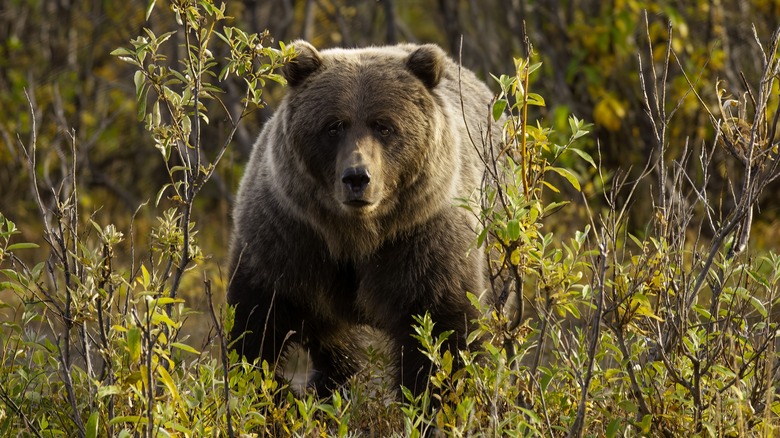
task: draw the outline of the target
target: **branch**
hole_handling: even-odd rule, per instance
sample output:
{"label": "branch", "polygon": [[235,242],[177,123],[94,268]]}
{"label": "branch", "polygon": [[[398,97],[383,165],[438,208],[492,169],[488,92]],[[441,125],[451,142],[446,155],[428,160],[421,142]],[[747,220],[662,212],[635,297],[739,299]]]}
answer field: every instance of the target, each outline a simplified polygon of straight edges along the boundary
{"label": "branch", "polygon": [[216,328],[219,341],[220,354],[222,362],[222,366],[224,386],[223,396],[225,400],[226,416],[226,420],[229,438],[235,438],[235,432],[233,431],[232,416],[230,403],[229,366],[230,364],[228,355],[227,342],[224,331],[224,327],[217,316],[213,303],[213,299],[210,280],[206,277],[204,272],[204,285],[209,307],[209,312],[214,328]]}
{"label": "branch", "polygon": [[581,396],[575,420],[569,432],[568,437],[572,438],[577,437],[582,437],[584,427],[585,411],[588,395],[589,386],[593,375],[593,367],[601,331],[601,318],[604,305],[604,289],[606,270],[607,249],[605,244],[602,241],[599,245],[599,271],[597,287],[595,291],[596,310],[591,322],[592,328],[590,344],[588,350],[588,360],[585,377],[583,382]]}

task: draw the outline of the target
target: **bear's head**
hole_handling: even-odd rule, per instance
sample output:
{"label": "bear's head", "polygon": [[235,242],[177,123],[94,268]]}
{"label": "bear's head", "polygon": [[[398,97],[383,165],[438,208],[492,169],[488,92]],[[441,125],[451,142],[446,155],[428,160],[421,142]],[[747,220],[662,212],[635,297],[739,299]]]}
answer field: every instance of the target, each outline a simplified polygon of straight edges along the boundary
{"label": "bear's head", "polygon": [[[282,71],[290,87],[284,106],[284,150],[279,152],[285,161],[294,160],[300,183],[308,188],[309,202],[317,202],[322,212],[359,221],[381,221],[384,216],[405,217],[398,212],[412,208],[423,210],[447,201],[449,179],[440,173],[453,171],[452,151],[442,146],[451,141],[445,109],[436,92],[448,61],[443,51],[436,45],[412,45],[359,49],[331,49],[320,52],[307,42],[297,40],[294,44],[298,57]],[[419,204],[410,208],[409,203]]]}

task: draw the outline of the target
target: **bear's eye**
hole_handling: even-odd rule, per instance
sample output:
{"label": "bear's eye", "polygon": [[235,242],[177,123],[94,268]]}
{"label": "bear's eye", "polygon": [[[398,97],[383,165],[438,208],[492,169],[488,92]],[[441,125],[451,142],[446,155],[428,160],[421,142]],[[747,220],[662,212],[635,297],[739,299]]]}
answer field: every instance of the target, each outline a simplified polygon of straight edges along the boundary
{"label": "bear's eye", "polygon": [[329,137],[335,137],[339,135],[343,130],[343,121],[338,121],[331,123],[327,128],[327,133]]}
{"label": "bear's eye", "polygon": [[386,137],[392,134],[393,130],[389,126],[379,122],[375,123],[375,129],[377,133],[383,137]]}

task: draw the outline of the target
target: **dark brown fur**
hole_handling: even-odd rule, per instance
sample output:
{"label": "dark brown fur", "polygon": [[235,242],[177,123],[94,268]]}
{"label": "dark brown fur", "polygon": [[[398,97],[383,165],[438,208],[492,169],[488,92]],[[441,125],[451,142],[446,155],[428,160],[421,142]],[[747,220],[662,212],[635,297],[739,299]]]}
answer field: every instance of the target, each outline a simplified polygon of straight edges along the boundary
{"label": "dark brown fur", "polygon": [[[482,293],[486,284],[481,252],[474,249],[474,220],[467,211],[454,206],[457,198],[468,198],[479,185],[483,166],[467,132],[464,118],[476,143],[481,145],[491,92],[470,71],[462,70],[435,45],[407,45],[349,50],[333,49],[319,52],[306,42],[295,42],[299,57],[283,72],[291,87],[283,103],[258,138],[240,187],[234,212],[235,226],[231,247],[233,275],[228,292],[228,302],[237,306],[233,338],[250,331],[236,346],[245,356],[274,362],[287,342],[299,341],[308,349],[318,373],[312,384],[320,393],[327,393],[355,373],[360,365],[360,326],[370,326],[387,333],[398,361],[397,380],[417,393],[424,389],[430,364],[411,335],[412,316],[431,312],[437,333],[454,329],[449,347],[464,346],[470,320],[477,316],[465,292]],[[464,116],[459,91],[459,73],[462,77]]]}

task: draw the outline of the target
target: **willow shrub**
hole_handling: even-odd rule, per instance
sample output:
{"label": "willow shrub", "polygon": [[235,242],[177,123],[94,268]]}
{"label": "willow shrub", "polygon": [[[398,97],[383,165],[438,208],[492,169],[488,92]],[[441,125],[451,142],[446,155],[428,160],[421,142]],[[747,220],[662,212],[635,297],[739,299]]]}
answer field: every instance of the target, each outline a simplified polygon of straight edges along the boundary
{"label": "willow shrub", "polygon": [[[484,120],[503,126],[502,139],[471,133],[485,161],[485,179],[470,198],[459,201],[481,224],[472,250],[483,251],[490,268],[490,291],[496,299],[489,307],[474,293],[471,300],[483,313],[468,351],[442,351],[428,315],[417,318],[416,337],[432,361],[430,389],[415,398],[405,389],[401,399],[377,377],[386,365],[380,352],[369,351],[370,366],[327,400],[292,389],[269,363],[245,363],[228,349],[232,309],[211,304],[205,316],[212,329],[206,343],[197,347],[182,329],[185,319],[196,316],[180,293],[183,287],[198,289],[213,304],[211,276],[203,261],[209,256],[199,245],[194,200],[214,173],[244,115],[262,105],[265,82],[282,80],[275,71],[294,56],[283,44],[273,47],[269,36],[226,26],[223,9],[209,0],[175,0],[169,5],[178,22],[178,46],[172,46],[172,32],[158,35],[149,30],[113,54],[134,66],[138,117],[143,122],[170,178],[147,207],[159,212],[148,246],[136,247],[135,230],[100,224],[100,212],[81,212],[77,163],[70,160],[61,180],[48,187],[37,178],[36,137],[21,143],[45,232],[37,243],[20,242],[18,226],[0,214],[0,346],[0,435],[39,436],[419,436],[437,433],[450,436],[621,435],[771,435],[776,432],[780,407],[775,398],[777,361],[775,309],[780,281],[780,256],[746,251],[756,199],[777,174],[777,33],[763,46],[764,74],[750,95],[733,96],[719,89],[723,101],[707,106],[717,136],[708,144],[668,158],[667,123],[664,74],[677,55],[668,46],[665,65],[642,66],[643,90],[657,148],[639,181],[629,181],[621,170],[608,171],[577,145],[590,129],[580,118],[569,117],[569,132],[555,132],[541,121],[528,120],[528,107],[546,105],[543,97],[529,90],[530,77],[539,70],[533,59],[515,59],[516,72],[494,78],[500,91]],[[712,148],[726,148],[745,171],[733,178],[733,203],[707,197]],[[588,196],[603,196],[607,206],[580,219],[581,229],[555,235],[549,230],[561,215],[584,209]],[[655,215],[651,224],[628,224],[631,201],[649,190]],[[228,120],[226,141],[215,149],[202,146],[202,133],[214,116]],[[584,186],[584,176],[561,162],[591,167],[603,192],[565,200]],[[244,85],[240,107],[224,105],[225,80]],[[27,251],[40,245],[49,252],[45,260],[31,260]],[[35,99],[30,99],[31,121],[35,124]],[[178,50],[180,62],[169,61]]]}

